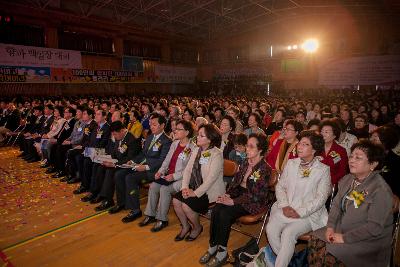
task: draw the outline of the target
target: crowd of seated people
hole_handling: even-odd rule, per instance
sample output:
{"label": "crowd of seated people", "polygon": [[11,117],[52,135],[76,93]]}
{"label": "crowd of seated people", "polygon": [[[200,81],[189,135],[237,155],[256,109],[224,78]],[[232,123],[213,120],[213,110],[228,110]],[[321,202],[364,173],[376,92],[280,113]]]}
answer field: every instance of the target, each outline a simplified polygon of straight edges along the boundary
{"label": "crowd of seated people", "polygon": [[[150,232],[158,232],[168,226],[171,203],[182,227],[174,241],[194,241],[204,230],[198,215],[211,211],[209,248],[199,261],[206,266],[222,266],[227,260],[227,247],[231,226],[241,216],[258,214],[268,206],[272,206],[269,222],[266,229],[269,245],[269,260],[276,266],[287,266],[293,254],[297,238],[302,234],[314,231],[312,242],[316,247],[312,255],[323,253],[339,264],[352,266],[356,256],[348,253],[352,248],[363,253],[363,266],[378,266],[386,260],[386,254],[379,254],[388,244],[393,226],[392,201],[399,196],[400,181],[398,177],[400,162],[400,105],[382,93],[332,98],[295,98],[291,96],[269,97],[186,97],[170,95],[147,97],[126,96],[102,97],[49,97],[6,99],[0,101],[0,141],[3,146],[18,145],[21,152],[18,156],[29,163],[40,162],[40,166],[55,179],[71,184],[80,184],[72,193],[81,196],[81,201],[93,204],[96,211],[107,211],[111,214],[127,211],[121,218],[123,223],[129,223],[143,216],[140,227],[151,225]],[[224,160],[231,160],[238,166],[236,174],[229,179],[223,175]],[[140,205],[140,193],[145,183],[149,185],[146,209],[142,212]],[[267,186],[272,174],[277,174],[280,179],[274,192]],[[333,201],[330,196],[333,186],[338,192]],[[381,246],[373,246],[376,241],[381,242]],[[363,202],[357,202],[360,193]]]}

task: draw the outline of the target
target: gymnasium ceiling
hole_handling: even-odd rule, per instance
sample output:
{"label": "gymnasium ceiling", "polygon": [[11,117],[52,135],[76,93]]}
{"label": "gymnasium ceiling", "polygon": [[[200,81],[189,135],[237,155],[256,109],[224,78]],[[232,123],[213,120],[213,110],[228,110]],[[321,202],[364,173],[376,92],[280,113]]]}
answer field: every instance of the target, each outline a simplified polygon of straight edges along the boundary
{"label": "gymnasium ceiling", "polygon": [[14,3],[41,10],[52,10],[61,11],[87,19],[104,20],[122,26],[136,27],[147,32],[162,32],[167,34],[191,39],[204,40],[230,36],[263,27],[267,27],[276,23],[282,23],[289,19],[313,16],[320,16],[339,15],[343,13],[366,17],[379,16],[384,18],[399,17],[400,0],[13,0]]}

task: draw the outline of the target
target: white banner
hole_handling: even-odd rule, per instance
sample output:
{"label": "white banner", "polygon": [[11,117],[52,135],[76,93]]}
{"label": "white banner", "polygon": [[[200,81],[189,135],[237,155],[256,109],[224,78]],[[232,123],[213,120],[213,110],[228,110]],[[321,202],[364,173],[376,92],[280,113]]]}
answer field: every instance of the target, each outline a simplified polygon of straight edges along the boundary
{"label": "white banner", "polygon": [[19,66],[45,67],[64,68],[82,68],[81,55],[80,51],[65,50],[48,48],[25,46],[16,45],[8,44],[0,44],[0,65]]}
{"label": "white banner", "polygon": [[319,84],[322,85],[333,88],[337,88],[342,86],[355,85],[378,85],[391,84],[400,82],[400,56],[393,56],[389,55],[387,56],[379,56],[357,57],[330,61],[323,65],[319,66]]}
{"label": "white banner", "polygon": [[155,72],[156,82],[167,83],[194,83],[196,77],[197,71],[196,73],[196,68],[186,67],[179,67],[163,65],[156,65],[155,68]]}

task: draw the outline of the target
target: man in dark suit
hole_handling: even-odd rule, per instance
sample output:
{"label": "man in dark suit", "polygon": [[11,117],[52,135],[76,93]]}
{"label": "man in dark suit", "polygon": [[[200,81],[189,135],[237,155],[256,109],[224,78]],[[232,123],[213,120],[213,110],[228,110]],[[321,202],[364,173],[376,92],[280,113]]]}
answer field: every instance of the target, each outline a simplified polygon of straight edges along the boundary
{"label": "man in dark suit", "polygon": [[40,125],[40,128],[34,130],[36,131],[32,135],[28,134],[28,139],[25,139],[25,152],[28,154],[22,159],[25,159],[28,163],[40,161],[40,158],[34,146],[35,141],[36,142],[40,142],[42,136],[50,131],[50,128],[54,120],[53,111],[54,113],[54,106],[50,104],[49,104],[45,106],[44,111],[44,116],[45,118],[43,124]]}
{"label": "man in dark suit", "polygon": [[[55,136],[55,138],[50,139],[50,142],[55,144],[51,146],[50,151],[49,164],[50,162],[51,167],[50,169],[45,172],[47,173],[54,173],[59,171],[56,167],[56,162],[58,155],[59,154],[63,153],[65,154],[67,152],[62,150],[62,144],[71,134],[73,130],[76,120],[75,121],[76,110],[71,107],[67,107],[64,111],[64,117],[65,121],[63,126],[59,133]],[[59,177],[55,177],[53,178],[57,178]]]}
{"label": "man in dark suit", "polygon": [[152,182],[155,174],[161,166],[169,150],[172,140],[163,132],[166,124],[166,118],[159,114],[153,113],[150,117],[150,127],[152,134],[146,138],[142,152],[136,157],[134,170],[128,169],[123,169],[116,171],[115,178],[117,197],[117,205],[110,209],[110,214],[115,213],[125,208],[130,210],[130,213],[121,220],[125,223],[130,222],[142,216],[140,208],[139,195],[140,185]]}
{"label": "man in dark suit", "polygon": [[[110,125],[106,122],[107,114],[104,110],[97,110],[95,116],[95,121],[97,126],[94,131],[91,132],[89,138],[87,145],[83,146],[86,148],[105,149],[110,139],[111,132],[110,131]],[[72,193],[76,194],[80,194],[88,191],[90,187],[91,181],[93,163],[91,158],[88,156],[84,156],[83,162],[80,166],[79,172],[81,179],[81,184],[79,188]]]}
{"label": "man in dark suit", "polygon": [[27,153],[26,148],[27,139],[31,138],[32,135],[38,132],[43,125],[45,118],[43,114],[43,107],[41,106],[37,106],[33,108],[33,114],[34,118],[35,119],[31,118],[32,119],[27,121],[27,125],[25,128],[21,137],[18,141],[18,143],[22,152],[18,157],[24,157],[28,155],[28,151]]}
{"label": "man in dark suit", "polygon": [[8,135],[6,134],[12,132],[18,128],[20,121],[20,113],[18,109],[16,109],[16,107],[14,103],[10,102],[8,105],[7,115],[5,117],[5,121],[4,125],[0,127],[0,143],[1,143],[6,140],[6,139]]}
{"label": "man in dark suit", "polygon": [[126,129],[121,121],[116,121],[111,124],[110,129],[115,141],[108,142],[110,151],[108,151],[112,158],[118,160],[116,163],[104,162],[96,168],[95,173],[93,173],[90,194],[83,198],[82,201],[91,201],[91,203],[97,203],[102,200],[102,204],[95,208],[96,211],[101,211],[114,206],[113,196],[115,189],[114,175],[118,167],[126,163],[140,154],[140,142]]}
{"label": "man in dark suit", "polygon": [[[77,128],[73,133],[70,141],[72,146],[72,148],[68,150],[67,154],[66,169],[68,176],[67,184],[71,184],[81,182],[81,177],[80,177],[82,170],[81,165],[83,165],[84,157],[82,153],[85,147],[89,145],[90,137],[91,133],[95,131],[97,127],[97,123],[93,120],[94,114],[94,110],[90,108],[85,108],[82,113],[82,122]],[[82,134],[82,137],[79,135]]]}

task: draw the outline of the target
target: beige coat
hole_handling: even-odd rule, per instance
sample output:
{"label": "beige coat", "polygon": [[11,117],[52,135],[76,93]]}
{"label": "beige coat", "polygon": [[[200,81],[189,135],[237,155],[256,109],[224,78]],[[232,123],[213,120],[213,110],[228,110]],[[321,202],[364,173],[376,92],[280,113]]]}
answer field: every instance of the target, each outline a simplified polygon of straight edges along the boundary
{"label": "beige coat", "polygon": [[[203,181],[202,185],[195,190],[194,192],[197,197],[201,197],[205,192],[208,196],[208,198],[210,203],[216,201],[217,197],[225,193],[225,185],[223,181],[223,155],[222,151],[218,148],[215,147],[209,150],[211,154],[207,162],[201,165],[201,170]],[[195,148],[192,153],[188,163],[183,173],[182,189],[186,189],[190,187],[189,186],[191,175],[195,159],[197,155],[199,148]]]}

